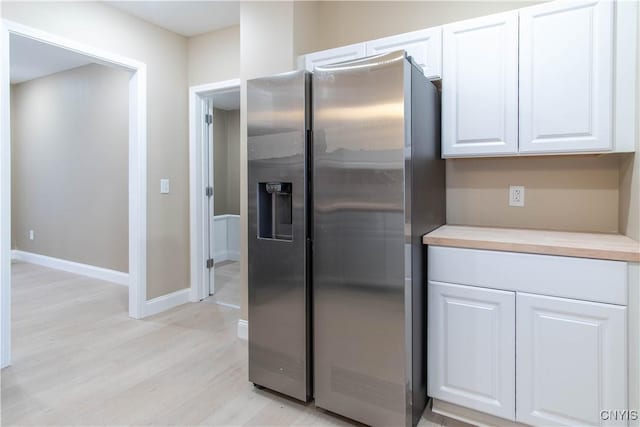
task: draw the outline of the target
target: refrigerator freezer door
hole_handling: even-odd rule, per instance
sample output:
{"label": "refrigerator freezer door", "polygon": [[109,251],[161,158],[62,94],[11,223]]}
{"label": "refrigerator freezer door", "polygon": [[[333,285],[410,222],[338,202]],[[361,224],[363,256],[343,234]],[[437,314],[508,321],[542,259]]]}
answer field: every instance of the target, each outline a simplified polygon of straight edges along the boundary
{"label": "refrigerator freezer door", "polygon": [[247,81],[248,163],[248,254],[249,344],[249,378],[251,382],[305,401],[311,397],[309,298],[308,290],[307,167],[309,75],[302,71]]}
{"label": "refrigerator freezer door", "polygon": [[410,162],[410,139],[405,137],[410,128],[405,118],[408,105],[405,97],[410,87],[410,65],[402,51],[316,69],[313,77],[314,163],[314,255],[313,278],[314,349],[314,395],[318,406],[370,425],[411,425],[410,402],[411,333],[406,326],[411,299],[405,290],[406,267],[410,270],[410,258],[406,256],[405,217],[405,161]]}

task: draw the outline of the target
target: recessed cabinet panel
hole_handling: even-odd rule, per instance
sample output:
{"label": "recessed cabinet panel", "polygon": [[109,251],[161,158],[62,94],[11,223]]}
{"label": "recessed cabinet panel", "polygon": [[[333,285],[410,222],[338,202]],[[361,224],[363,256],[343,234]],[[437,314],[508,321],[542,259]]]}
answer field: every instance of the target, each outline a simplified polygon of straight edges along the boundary
{"label": "recessed cabinet panel", "polygon": [[581,2],[553,2],[520,10],[520,136],[519,141],[521,153],[540,153],[612,150],[612,57],[613,13],[614,1],[585,1]]}
{"label": "recessed cabinet panel", "polygon": [[423,70],[426,77],[432,79],[437,79],[441,77],[442,73],[442,31],[441,27],[438,27],[384,38],[372,41],[366,43],[367,51],[367,56],[400,50],[405,50]]}
{"label": "recessed cabinet panel", "polygon": [[355,44],[312,53],[305,55],[305,69],[312,72],[316,66],[328,65],[365,57],[366,55],[366,48],[364,43]]}
{"label": "recessed cabinet panel", "polygon": [[448,284],[430,281],[428,285],[428,396],[501,417],[513,420],[515,413],[515,293]]}
{"label": "recessed cabinet panel", "polygon": [[442,148],[444,157],[501,154],[516,154],[518,149],[518,12],[514,11],[446,25],[443,28],[443,68],[442,95]]}
{"label": "recessed cabinet panel", "polygon": [[626,308],[621,306],[517,293],[517,345],[516,349],[517,371],[517,421],[535,426],[570,425],[626,425],[626,421],[602,421],[600,410],[627,408]]}

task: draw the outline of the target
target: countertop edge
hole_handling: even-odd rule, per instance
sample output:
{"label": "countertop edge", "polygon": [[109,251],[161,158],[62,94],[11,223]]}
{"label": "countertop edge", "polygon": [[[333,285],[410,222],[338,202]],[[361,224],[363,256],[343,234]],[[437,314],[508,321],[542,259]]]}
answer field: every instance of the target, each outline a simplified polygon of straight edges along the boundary
{"label": "countertop edge", "polygon": [[571,245],[534,243],[526,243],[510,241],[487,240],[456,237],[430,236],[427,234],[422,238],[423,244],[428,245],[487,250],[493,250],[509,252],[526,253],[574,257],[629,262],[640,262],[640,252],[625,251],[613,249],[586,247],[580,247],[575,245]]}

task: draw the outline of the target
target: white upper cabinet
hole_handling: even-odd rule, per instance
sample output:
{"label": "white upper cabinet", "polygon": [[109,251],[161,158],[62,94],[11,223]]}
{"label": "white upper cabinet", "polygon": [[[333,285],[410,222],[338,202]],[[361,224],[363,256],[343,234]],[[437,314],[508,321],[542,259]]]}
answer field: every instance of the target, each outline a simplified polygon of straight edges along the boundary
{"label": "white upper cabinet", "polygon": [[515,418],[515,293],[503,291],[435,282],[429,282],[428,289],[428,396],[511,420]]}
{"label": "white upper cabinet", "polygon": [[516,421],[534,426],[572,425],[576,426],[627,425],[626,420],[601,420],[601,411],[616,408],[628,408],[627,393],[626,329],[627,322],[626,307],[621,306],[526,294],[518,294],[516,307],[517,317],[517,336],[516,357],[517,386]]}
{"label": "white upper cabinet", "polygon": [[367,56],[390,52],[397,50],[405,50],[409,56],[413,57],[414,61],[423,68],[424,73],[427,78],[434,79],[439,79],[442,74],[442,31],[441,27],[436,27],[423,30],[387,37],[372,41],[366,43],[366,51]]}
{"label": "white upper cabinet", "polygon": [[359,43],[350,45],[307,54],[304,58],[305,64],[305,70],[312,71],[316,66],[320,66],[362,58],[366,56],[366,48],[365,43]]}
{"label": "white upper cabinet", "polygon": [[455,23],[443,26],[442,135],[442,151],[443,157],[516,154],[518,150],[518,12],[514,11]]}
{"label": "white upper cabinet", "polygon": [[519,94],[520,118],[519,151],[524,153],[585,152],[612,151],[613,75],[613,15],[614,3],[610,1],[581,1],[577,2],[551,2],[520,10],[520,79]]}
{"label": "white upper cabinet", "polygon": [[638,125],[636,105],[638,22],[639,1],[619,0],[558,0],[499,14],[482,17],[309,54],[303,57],[305,69],[312,71],[315,66],[330,64],[403,49],[422,67],[426,76],[431,79],[442,79],[441,135],[443,157],[507,156],[553,154],[635,152]]}

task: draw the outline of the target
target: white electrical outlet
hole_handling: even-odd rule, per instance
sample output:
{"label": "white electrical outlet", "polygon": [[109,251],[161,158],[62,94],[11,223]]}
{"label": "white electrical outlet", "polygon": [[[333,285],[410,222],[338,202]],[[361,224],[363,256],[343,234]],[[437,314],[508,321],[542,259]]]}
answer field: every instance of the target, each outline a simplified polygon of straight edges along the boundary
{"label": "white electrical outlet", "polygon": [[525,201],[525,186],[513,186],[513,185],[509,187],[509,206],[524,207]]}
{"label": "white electrical outlet", "polygon": [[29,230],[29,238],[30,240],[34,240],[35,236],[34,234],[34,230]]}

